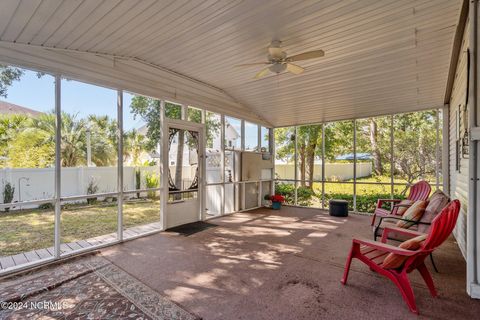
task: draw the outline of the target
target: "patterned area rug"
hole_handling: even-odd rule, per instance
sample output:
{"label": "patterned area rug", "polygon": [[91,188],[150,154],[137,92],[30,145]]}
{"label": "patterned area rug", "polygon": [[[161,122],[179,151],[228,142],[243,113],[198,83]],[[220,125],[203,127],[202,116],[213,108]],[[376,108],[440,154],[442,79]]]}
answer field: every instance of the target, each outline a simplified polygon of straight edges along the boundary
{"label": "patterned area rug", "polygon": [[193,320],[199,318],[162,296],[111,263],[107,260],[98,255],[90,255],[76,258],[60,264],[31,271],[23,274],[0,281],[0,319],[146,319],[164,319]]}

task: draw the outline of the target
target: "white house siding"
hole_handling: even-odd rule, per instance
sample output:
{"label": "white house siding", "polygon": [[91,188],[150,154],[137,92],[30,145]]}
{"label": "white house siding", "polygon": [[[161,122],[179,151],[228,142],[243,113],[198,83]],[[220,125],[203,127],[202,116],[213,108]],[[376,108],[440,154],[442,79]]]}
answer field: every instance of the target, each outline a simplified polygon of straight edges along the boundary
{"label": "white house siding", "polygon": [[454,81],[449,107],[449,130],[450,148],[449,152],[450,174],[450,197],[461,200],[461,212],[456,227],[454,231],[454,235],[465,258],[466,255],[466,227],[467,215],[468,193],[468,159],[461,158],[459,171],[457,170],[456,163],[456,141],[459,135],[457,133],[457,111],[459,107],[463,108],[466,100],[467,72],[467,51],[469,43],[469,29],[467,26],[464,33],[462,45]]}

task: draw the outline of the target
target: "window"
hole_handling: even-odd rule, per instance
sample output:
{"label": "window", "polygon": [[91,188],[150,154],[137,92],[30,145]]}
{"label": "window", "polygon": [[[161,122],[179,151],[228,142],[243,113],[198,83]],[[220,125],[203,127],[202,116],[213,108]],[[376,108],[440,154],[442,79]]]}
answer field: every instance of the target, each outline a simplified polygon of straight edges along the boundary
{"label": "window", "polygon": [[[1,81],[5,86],[0,87],[0,105],[3,111],[0,117],[0,185],[2,197],[2,204],[6,204],[0,211],[0,224],[2,228],[0,235],[0,260],[7,263],[14,259],[2,257],[35,251],[54,246],[54,214],[53,205],[55,177],[55,150],[56,124],[54,111],[55,105],[55,79],[50,75],[11,66],[0,65],[0,75],[3,80],[11,80],[11,84]],[[46,200],[43,202],[30,202],[36,200]],[[51,256],[45,249],[46,257]]]}
{"label": "window", "polygon": [[296,167],[298,180],[297,187],[297,204],[304,206],[321,207],[322,182],[322,125],[315,125],[297,126],[297,163]]}
{"label": "window", "polygon": [[245,150],[248,151],[259,151],[258,144],[258,125],[248,122],[245,121]]}
{"label": "window", "polygon": [[222,150],[221,143],[221,116],[218,114],[206,111],[206,116],[205,122],[206,130],[206,180],[207,184],[211,183],[215,183],[222,182],[221,173],[222,168],[221,167],[222,156],[221,154]]}
{"label": "window", "polygon": [[61,148],[62,178],[62,197],[113,192],[117,191],[117,140],[116,136],[117,130],[116,116],[117,112],[117,91],[72,80],[62,80],[62,144]]}
{"label": "window", "polygon": [[436,168],[436,142],[437,138],[436,121],[436,110],[399,114],[393,116],[394,136],[394,183],[403,185],[406,193],[407,183],[411,184],[419,180],[427,180],[434,186],[436,176],[435,172]]}
{"label": "window", "polygon": [[392,159],[390,138],[391,132],[391,116],[375,117],[364,119],[360,119],[356,121],[356,152],[357,156],[356,163],[356,199],[357,211],[366,212],[373,212],[376,204],[376,199],[385,198],[390,198],[391,194],[391,159]]}
{"label": "window", "polygon": [[266,152],[271,152],[270,145],[270,129],[262,126],[261,129],[261,152],[268,153]]}
{"label": "window", "polygon": [[173,119],[182,119],[182,106],[180,105],[169,102],[165,102],[165,114],[166,118]]}
{"label": "window", "polygon": [[[161,153],[159,148],[160,130],[160,101],[152,98],[124,93],[123,99],[123,188],[125,192],[123,202],[123,225],[124,229],[132,228],[137,226],[159,222],[160,218],[160,190],[151,190],[155,188],[159,189],[161,181],[160,170]],[[149,191],[138,191],[148,189]],[[127,236],[131,233],[125,232]]]}
{"label": "window", "polygon": [[189,106],[187,109],[187,120],[193,122],[198,123],[202,123],[202,110],[192,107]]}
{"label": "window", "polygon": [[348,200],[350,209],[365,212],[373,212],[378,198],[405,198],[410,185],[421,179],[429,181],[433,185],[442,183],[441,171],[442,123],[441,110],[428,110],[424,111],[348,121],[329,122],[323,125],[323,134],[321,125],[309,125],[294,127],[278,128],[274,129],[275,145],[275,166],[276,192],[286,196],[286,203],[308,206],[328,206],[328,200],[335,198]]}
{"label": "window", "polygon": [[86,240],[96,239],[101,236],[112,234],[108,241],[112,241],[116,238],[117,222],[117,149],[117,91],[72,80],[64,79],[62,83],[62,112],[61,179],[61,193],[63,197],[76,196],[82,196],[81,198],[65,199],[62,203],[61,241],[68,247],[78,249],[81,243]]}
{"label": "window", "polygon": [[241,120],[229,117],[225,117],[225,147],[226,149],[230,149],[241,150],[242,133],[241,124]]}
{"label": "window", "polygon": [[275,179],[286,179],[291,180],[295,179],[295,127],[286,127],[282,128],[277,128],[274,130],[275,144]]}

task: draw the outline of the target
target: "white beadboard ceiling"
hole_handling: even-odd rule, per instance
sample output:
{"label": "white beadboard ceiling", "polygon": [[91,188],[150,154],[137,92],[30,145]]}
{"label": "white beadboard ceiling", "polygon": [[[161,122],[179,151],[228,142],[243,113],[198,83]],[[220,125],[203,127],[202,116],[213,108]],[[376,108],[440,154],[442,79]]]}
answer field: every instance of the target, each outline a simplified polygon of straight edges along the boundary
{"label": "white beadboard ceiling", "polygon": [[[56,71],[80,69],[85,58],[85,65],[94,70],[93,57],[86,57],[88,53],[102,54],[104,60],[117,55],[117,59],[105,67],[101,81],[108,83],[107,76],[122,77],[121,72],[135,72],[129,69],[136,68],[148,74],[148,82],[143,93],[182,96],[185,101],[195,101],[227,112],[258,116],[273,127],[354,118],[438,107],[443,105],[454,36],[459,17],[462,0],[324,0],[325,1],[287,0],[18,0],[0,1],[0,61],[14,62],[35,66],[52,67],[53,62],[57,64]],[[272,75],[260,80],[252,80],[259,67],[235,68],[234,65],[266,60],[266,49],[272,39],[281,39],[289,56],[306,50],[324,49],[325,57],[312,61],[298,62],[307,70],[301,75]],[[122,87],[142,92],[142,78],[140,75],[130,86],[127,73],[123,74]]]}

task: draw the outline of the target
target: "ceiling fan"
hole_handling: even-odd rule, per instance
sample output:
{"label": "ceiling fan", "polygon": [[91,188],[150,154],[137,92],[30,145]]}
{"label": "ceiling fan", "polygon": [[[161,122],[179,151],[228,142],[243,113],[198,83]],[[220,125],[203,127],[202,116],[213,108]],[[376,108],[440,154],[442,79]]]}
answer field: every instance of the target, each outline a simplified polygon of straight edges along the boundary
{"label": "ceiling fan", "polygon": [[325,53],[323,50],[317,50],[309,51],[295,55],[291,56],[287,56],[286,52],[282,50],[281,41],[277,40],[273,40],[268,48],[267,62],[262,62],[245,64],[237,65],[236,67],[250,66],[259,65],[269,65],[260,71],[255,75],[254,79],[259,79],[265,76],[270,72],[278,74],[286,70],[287,71],[294,74],[301,74],[305,69],[291,62],[311,59],[316,58],[323,57]]}

